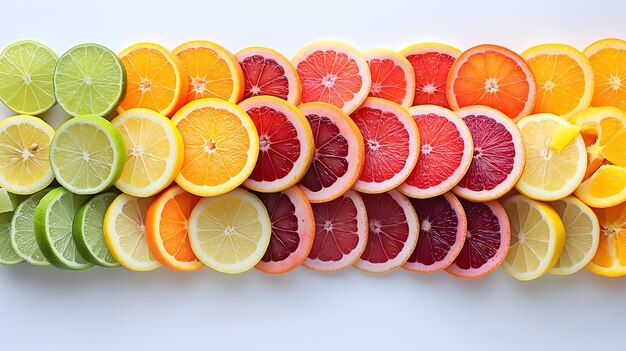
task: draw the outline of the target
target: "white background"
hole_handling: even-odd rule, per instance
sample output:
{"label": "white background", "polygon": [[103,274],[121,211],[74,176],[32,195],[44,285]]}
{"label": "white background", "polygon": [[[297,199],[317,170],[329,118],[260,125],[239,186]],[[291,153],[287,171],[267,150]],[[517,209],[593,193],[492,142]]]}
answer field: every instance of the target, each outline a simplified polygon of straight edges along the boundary
{"label": "white background", "polygon": [[[254,270],[237,276],[228,276],[205,269],[194,273],[179,273],[162,268],[150,273],[133,273],[122,268],[111,270],[95,268],[80,273],[38,268],[25,264],[15,267],[0,267],[0,331],[2,350],[107,350],[181,349],[188,346],[204,350],[274,350],[435,349],[586,349],[597,348],[624,349],[626,279],[601,278],[584,271],[569,277],[546,276],[524,284],[511,279],[502,269],[477,281],[463,281],[443,273],[424,276],[401,270],[381,276],[366,275],[352,268],[336,274],[319,274],[300,268],[283,276],[269,276]],[[154,41],[171,48],[190,39],[212,40],[234,51],[253,45],[271,46],[289,56],[311,41],[322,39],[342,39],[360,48],[385,47],[399,49],[421,41],[440,41],[464,49],[480,43],[498,43],[519,52],[539,43],[562,42],[581,48],[603,37],[626,37],[626,1],[434,1],[363,1],[343,4],[336,0],[304,3],[261,0],[256,2],[195,0],[109,1],[66,1],[4,0],[0,6],[0,49],[19,39],[35,39],[47,44],[60,54],[77,43],[98,42],[117,52],[137,41]],[[1,107],[0,118],[12,113]]]}

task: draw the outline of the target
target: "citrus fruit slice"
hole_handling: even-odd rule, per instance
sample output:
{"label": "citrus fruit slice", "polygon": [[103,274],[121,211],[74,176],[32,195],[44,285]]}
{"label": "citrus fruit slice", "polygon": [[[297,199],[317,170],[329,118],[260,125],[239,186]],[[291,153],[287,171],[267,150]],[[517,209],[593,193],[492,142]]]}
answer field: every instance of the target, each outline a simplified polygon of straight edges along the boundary
{"label": "citrus fruit slice", "polygon": [[132,108],[147,108],[170,117],[185,103],[188,90],[188,77],[183,64],[177,57],[172,55],[168,50],[157,44],[144,42],[135,44],[127,48],[119,54],[120,59],[126,69],[127,75],[127,92],[118,109],[119,113]]}
{"label": "citrus fruit slice", "polygon": [[52,188],[48,188],[40,191],[28,197],[18,205],[13,215],[11,223],[11,244],[16,253],[27,262],[33,265],[40,266],[50,266],[50,264],[43,254],[37,243],[33,225],[36,208],[40,201]]}
{"label": "citrus fruit slice", "polygon": [[198,270],[204,266],[197,258],[192,250],[188,235],[187,224],[192,211],[200,198],[187,192],[178,185],[172,185],[171,187],[159,194],[148,208],[146,215],[146,239],[150,250],[158,261],[165,266],[175,270],[186,271]]}
{"label": "citrus fruit slice", "polygon": [[173,50],[173,54],[180,60],[187,74],[188,80],[188,88],[186,94],[186,102],[202,98],[220,98],[237,104],[242,99],[243,93],[243,74],[240,66],[233,54],[223,47],[213,42],[201,40],[197,40],[182,44]]}
{"label": "citrus fruit slice", "polygon": [[444,270],[457,277],[469,279],[479,278],[490,273],[500,266],[507,255],[511,238],[511,232],[509,220],[503,207],[496,201],[481,203],[467,201],[460,199],[461,203],[465,212],[467,220],[467,233],[465,241],[461,250],[452,264]]}
{"label": "citrus fruit slice", "polygon": [[602,165],[590,178],[581,183],[575,192],[576,196],[588,205],[597,208],[605,208],[615,206],[626,201],[626,168],[613,165]]}
{"label": "citrus fruit slice", "polygon": [[63,110],[72,117],[88,114],[95,114],[103,117],[114,111],[126,92],[126,71],[117,56],[110,50],[98,44],[90,43],[76,46],[70,49],[59,58],[54,73],[54,92],[56,99]]}
{"label": "citrus fruit slice", "polygon": [[417,124],[420,136],[420,154],[416,166],[398,190],[408,196],[415,198],[429,198],[443,194],[452,189],[463,178],[470,166],[474,149],[473,145],[472,136],[469,129],[462,119],[455,113],[445,108],[434,105],[423,105],[410,108],[409,111]]}
{"label": "citrus fruit slice", "polygon": [[468,126],[473,140],[474,149],[472,162],[466,174],[452,190],[459,197],[472,201],[492,201],[508,193],[515,185],[521,176],[525,166],[525,151],[521,134],[515,123],[502,113],[495,109],[483,106],[473,106],[460,109],[458,113]]}
{"label": "citrus fruit slice", "polygon": [[56,104],[53,85],[54,69],[59,57],[48,47],[38,42],[30,40],[16,42],[6,47],[0,55],[0,101],[10,109],[19,114],[36,115],[46,112]]}
{"label": "citrus fruit slice", "polygon": [[421,222],[418,241],[415,249],[403,267],[408,270],[420,273],[433,273],[444,269],[451,265],[462,249],[466,238],[467,226],[467,218],[460,201],[450,192],[427,199],[410,199]]}
{"label": "citrus fruit slice", "polygon": [[10,212],[14,212],[16,208],[19,204],[20,197],[15,194],[8,192],[5,188],[0,188],[0,213]]}
{"label": "citrus fruit slice", "polygon": [[148,109],[136,108],[124,111],[111,122],[121,135],[126,146],[126,160],[123,171],[115,185],[118,189],[130,195],[140,197],[147,197],[155,195],[172,183],[182,167],[184,155],[182,136],[172,121],[163,115]]}
{"label": "citrus fruit slice", "polygon": [[600,229],[599,223],[597,217],[591,208],[575,197],[571,196],[555,201],[551,203],[552,208],[556,211],[564,225],[565,231],[565,243],[562,251],[557,261],[554,266],[549,272],[557,275],[567,275],[575,273],[586,266],[591,261],[595,254],[599,245]]}
{"label": "citrus fruit slice", "polygon": [[600,236],[598,248],[593,258],[587,267],[590,271],[596,274],[609,277],[626,276],[626,202],[613,207],[593,210],[597,216],[600,226]]}
{"label": "citrus fruit slice", "polygon": [[247,113],[254,123],[259,139],[259,153],[256,165],[250,176],[243,184],[247,187],[258,192],[280,192],[298,183],[305,174],[312,159],[315,148],[311,128],[303,113],[295,106],[281,99],[271,96],[255,96],[243,101],[239,104]]}
{"label": "citrus fruit slice", "polygon": [[150,271],[162,266],[155,258],[149,247],[146,237],[146,213],[149,206],[153,202],[154,197],[142,198],[134,197],[127,194],[119,194],[111,203],[108,207],[105,214],[103,224],[104,241],[115,261],[127,268],[134,271]]}
{"label": "citrus fruit slice", "polygon": [[542,113],[529,116],[519,121],[517,125],[520,130],[525,146],[525,167],[521,177],[516,185],[516,189],[526,196],[536,200],[547,201],[552,201],[564,198],[574,192],[583,179],[587,165],[587,156],[585,144],[582,137],[578,132],[559,152],[550,146],[551,141],[560,128],[568,128],[571,124],[563,119],[550,113]]}
{"label": "citrus fruit slice", "polygon": [[253,194],[242,189],[236,189],[231,192],[214,197],[201,199],[192,211],[188,224],[189,236],[192,248],[197,257],[206,265],[222,273],[234,274],[246,271],[255,266],[263,257],[268,247],[271,238],[272,228],[269,215],[262,201]]}
{"label": "citrus fruit slice", "polygon": [[197,196],[214,196],[225,193],[242,184],[251,174],[255,166],[259,152],[259,138],[253,121],[242,108],[225,100],[214,98],[208,98],[193,101],[181,108],[172,119],[183,138],[184,150],[184,160],[181,170],[176,177],[176,181],[183,189]]}
{"label": "citrus fruit slice", "polygon": [[72,236],[78,250],[83,258],[92,263],[99,266],[113,268],[121,265],[114,259],[107,246],[104,238],[103,225],[105,214],[108,207],[118,194],[114,192],[106,192],[97,195],[91,198],[79,207],[73,221]]}
{"label": "citrus fruit slice", "polygon": [[272,226],[272,234],[268,248],[261,260],[255,267],[259,270],[271,274],[279,274],[288,272],[298,267],[308,256],[312,247],[315,233],[315,220],[311,206],[303,192],[297,187],[291,187],[279,193],[261,193],[257,194],[259,198],[264,204],[268,211]]}
{"label": "citrus fruit slice", "polygon": [[350,45],[334,41],[321,41],[310,44],[299,51],[292,60],[300,78],[302,86],[302,95],[301,99],[302,103],[315,102],[325,102],[336,106],[349,114],[358,108],[368,95],[371,85],[371,77],[367,61],[360,52]]}
{"label": "citrus fruit slice", "polygon": [[125,144],[122,136],[114,126],[107,120],[96,115],[85,115],[71,119],[60,126],[53,138],[50,148],[50,163],[56,179],[62,186],[76,194],[95,194],[108,188],[115,183],[123,171],[126,158]]}
{"label": "citrus fruit slice", "polygon": [[589,59],[593,72],[595,88],[591,102],[591,106],[613,106],[625,110],[626,108],[626,82],[623,81],[623,68],[626,67],[626,41],[620,39],[606,38],[595,42],[588,46],[583,52]]}
{"label": "citrus fruit slice", "polygon": [[420,147],[420,135],[416,124],[408,110],[398,104],[379,98],[370,97],[350,116],[359,129],[363,138],[365,154],[363,167],[358,180],[353,186],[355,190],[365,193],[383,193],[395,188],[404,182],[414,169],[418,159]]}
{"label": "citrus fruit slice", "polygon": [[359,177],[364,160],[364,148],[363,139],[358,128],[349,116],[336,107],[325,103],[309,103],[298,106],[306,117],[312,129],[315,146],[315,150],[312,162],[305,175],[299,183],[300,188],[311,202],[317,203],[330,201],[341,196],[352,187]]}
{"label": "citrus fruit slice", "polygon": [[581,52],[571,46],[562,44],[545,44],[533,47],[524,51],[521,55],[529,66],[536,80],[537,94],[533,113],[552,113],[566,119],[573,114],[589,106],[594,92],[594,77],[589,59]]}
{"label": "citrus fruit slice", "polygon": [[46,260],[54,266],[62,269],[81,270],[89,268],[94,265],[83,258],[77,248],[75,243],[72,238],[72,226],[75,215],[78,209],[89,197],[73,194],[61,186],[50,191],[44,196],[40,200],[35,210],[33,219],[35,236],[38,246]]}
{"label": "citrus fruit slice", "polygon": [[29,195],[41,190],[50,184],[54,178],[48,157],[51,141],[55,133],[52,127],[42,120],[35,117],[22,115],[8,118],[0,122],[0,187],[14,194]]}
{"label": "citrus fruit slice", "polygon": [[446,87],[448,74],[454,62],[460,55],[461,51],[456,48],[444,44],[434,43],[420,43],[407,47],[399,52],[410,62],[414,72],[415,78],[415,87],[414,98],[412,102],[413,105],[431,104],[441,106],[446,108],[450,108],[446,96]]}
{"label": "citrus fruit slice", "polygon": [[22,257],[16,253],[11,243],[11,221],[13,216],[13,212],[5,212],[0,214],[0,264],[5,265],[15,265],[20,263],[24,261]]}
{"label": "citrus fruit slice", "polygon": [[396,51],[385,49],[373,49],[362,52],[368,63],[372,81],[370,90],[368,96],[382,98],[401,105],[407,108],[412,105],[415,92],[415,75],[410,62]]}
{"label": "citrus fruit slice", "polygon": [[504,263],[505,270],[516,279],[525,281],[535,279],[547,273],[559,259],[565,243],[565,228],[557,212],[547,204],[527,198],[522,195],[514,195],[503,200],[503,205],[510,220],[511,226],[511,244]]}
{"label": "citrus fruit slice", "polygon": [[366,247],[368,240],[368,223],[367,212],[362,198],[356,191],[350,190],[338,198],[329,202],[312,204],[313,211],[315,218],[315,235],[310,253],[303,263],[304,266],[312,270],[323,272],[331,272],[344,269],[352,265],[360,258]]}
{"label": "citrus fruit slice", "polygon": [[261,47],[248,47],[234,54],[242,69],[244,85],[243,98],[247,99],[254,96],[267,95],[276,97],[287,101],[296,105],[300,103],[302,91],[302,86],[297,71],[291,62],[281,54],[276,51],[269,48]]}
{"label": "citrus fruit slice", "polygon": [[408,198],[396,190],[392,190],[386,193],[378,194],[361,194],[366,209],[369,226],[368,237],[366,246],[360,257],[354,264],[357,269],[370,273],[385,273],[396,269],[404,265],[414,250],[417,243],[420,230],[416,212]]}
{"label": "citrus fruit slice", "polygon": [[534,107],[536,96],[536,84],[534,76],[529,66],[519,55],[508,49],[497,45],[483,44],[471,48],[461,54],[453,64],[448,75],[446,95],[451,109],[456,110],[463,107],[474,105],[483,105],[492,107],[502,112],[512,119],[521,118],[531,113]]}

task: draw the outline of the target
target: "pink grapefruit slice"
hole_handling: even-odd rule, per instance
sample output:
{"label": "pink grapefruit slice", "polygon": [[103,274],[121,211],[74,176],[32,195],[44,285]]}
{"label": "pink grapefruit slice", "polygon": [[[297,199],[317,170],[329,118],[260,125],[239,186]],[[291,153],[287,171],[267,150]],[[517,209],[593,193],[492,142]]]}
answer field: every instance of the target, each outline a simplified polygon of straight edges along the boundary
{"label": "pink grapefruit slice", "polygon": [[500,266],[507,254],[510,243],[510,225],[508,217],[503,207],[496,201],[481,203],[471,202],[464,200],[460,200],[467,217],[467,236],[463,247],[455,260],[446,270],[450,274],[462,278],[470,279],[482,277],[490,273]]}
{"label": "pink grapefruit slice", "polygon": [[402,266],[413,252],[418,240],[419,228],[418,217],[408,198],[394,189],[386,193],[378,194],[361,194],[365,204],[369,225],[368,238],[366,248],[354,265],[358,269],[370,273],[385,273],[396,269]]}
{"label": "pink grapefruit slice", "polygon": [[452,191],[458,196],[467,200],[485,202],[497,199],[508,193],[515,185],[522,175],[525,163],[525,150],[520,131],[512,120],[503,113],[495,109],[484,106],[470,106],[461,109],[457,112],[467,125],[472,135],[474,147],[472,162],[466,174]]}
{"label": "pink grapefruit slice", "polygon": [[416,166],[403,184],[397,189],[408,196],[415,198],[430,198],[446,193],[459,183],[470,167],[474,150],[472,136],[469,129],[463,120],[454,112],[442,107],[434,105],[423,105],[410,108],[409,111],[417,124],[420,136],[420,155]]}
{"label": "pink grapefruit slice", "polygon": [[357,126],[346,113],[334,106],[326,103],[315,102],[301,105],[300,109],[305,116],[312,129],[315,148],[313,159],[306,173],[299,184],[300,188],[304,193],[311,203],[327,202],[340,197],[354,185],[358,178],[364,161],[364,148],[363,139]]}
{"label": "pink grapefruit slice", "polygon": [[272,226],[272,233],[268,248],[261,260],[255,267],[259,270],[271,274],[279,274],[288,272],[301,265],[311,250],[315,231],[315,221],[311,205],[298,187],[291,187],[279,193],[255,193],[267,208]]}
{"label": "pink grapefruit slice", "polygon": [[433,273],[447,268],[456,258],[463,247],[467,231],[467,217],[459,200],[450,192],[436,197],[425,199],[410,199],[421,222],[417,246],[403,267],[408,270],[420,273]]}
{"label": "pink grapefruit slice", "polygon": [[430,104],[450,108],[446,96],[446,87],[448,74],[453,63],[460,56],[461,51],[453,47],[444,44],[434,43],[419,43],[401,50],[400,54],[404,56],[411,64],[415,77],[415,87],[414,96],[412,104],[417,105]]}
{"label": "pink grapefruit slice", "polygon": [[371,85],[371,77],[367,61],[359,51],[350,45],[334,41],[321,41],[310,44],[299,51],[292,60],[300,78],[302,86],[302,96],[301,101],[305,103],[312,102],[324,102],[332,104],[349,114],[358,108],[368,95]]}
{"label": "pink grapefruit slice", "polygon": [[315,218],[315,237],[308,257],[304,260],[303,265],[308,268],[316,271],[329,272],[345,269],[355,263],[364,251],[368,240],[368,220],[365,205],[360,195],[352,189],[339,198],[329,202],[317,204],[312,204],[313,211]]}
{"label": "pink grapefruit slice", "polygon": [[373,194],[378,193],[383,193],[395,188],[404,182],[413,170],[418,160],[420,140],[418,127],[407,109],[397,104],[383,99],[370,97],[350,116],[360,130],[365,146],[365,160],[359,179],[354,185],[354,189],[360,192]]}
{"label": "pink grapefruit slice", "polygon": [[313,156],[314,150],[313,135],[308,121],[298,108],[284,100],[271,96],[256,96],[245,100],[239,104],[247,113],[254,123],[259,137],[259,155],[254,169],[248,179],[244,182],[244,186],[259,192],[278,192],[286,189],[298,183],[305,174]]}
{"label": "pink grapefruit slice", "polygon": [[368,96],[382,98],[401,105],[407,108],[410,107],[413,101],[415,88],[415,75],[410,62],[401,55],[395,51],[386,49],[373,49],[362,52],[369,66],[372,81],[370,91]]}
{"label": "pink grapefruit slice", "polygon": [[263,47],[248,47],[234,54],[243,71],[244,87],[243,99],[245,99],[255,96],[265,95],[274,96],[296,105],[300,103],[302,88],[298,74],[295,68],[287,58],[275,50]]}

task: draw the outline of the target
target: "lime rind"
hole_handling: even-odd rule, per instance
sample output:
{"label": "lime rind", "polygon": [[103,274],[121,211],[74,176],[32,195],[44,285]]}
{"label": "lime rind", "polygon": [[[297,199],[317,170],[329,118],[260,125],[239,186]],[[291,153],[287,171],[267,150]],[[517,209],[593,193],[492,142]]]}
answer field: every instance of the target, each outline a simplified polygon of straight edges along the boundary
{"label": "lime rind", "polygon": [[27,262],[33,265],[46,267],[51,265],[41,251],[37,243],[33,226],[35,210],[40,201],[49,192],[54,188],[47,188],[36,193],[28,197],[22,202],[18,206],[15,211],[11,223],[11,244],[16,253]]}
{"label": "lime rind", "polygon": [[10,236],[11,228],[11,221],[14,214],[10,212],[0,213],[0,264],[7,265],[15,265],[20,263],[24,261],[23,258],[18,255],[13,248],[11,244]]}

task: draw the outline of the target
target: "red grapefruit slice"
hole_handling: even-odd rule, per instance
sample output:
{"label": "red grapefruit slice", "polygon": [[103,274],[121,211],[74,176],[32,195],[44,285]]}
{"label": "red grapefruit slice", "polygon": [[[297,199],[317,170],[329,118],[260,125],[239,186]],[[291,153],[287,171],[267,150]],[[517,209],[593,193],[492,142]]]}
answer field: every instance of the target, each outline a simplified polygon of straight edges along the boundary
{"label": "red grapefruit slice", "polygon": [[335,106],[325,103],[318,102],[304,104],[299,107],[311,126],[315,147],[313,159],[309,168],[299,184],[300,188],[312,203],[328,202],[341,196],[352,187],[359,177],[364,160],[364,148],[363,139],[358,128],[348,115]]}
{"label": "red grapefruit slice", "polygon": [[415,249],[403,267],[408,270],[421,273],[431,273],[445,269],[456,259],[464,244],[467,231],[467,218],[462,206],[458,199],[450,192],[439,196],[427,199],[410,199],[421,222],[418,242]]}
{"label": "red grapefruit slice", "polygon": [[235,56],[239,63],[243,71],[244,85],[244,93],[243,98],[246,99],[255,96],[265,95],[274,96],[296,105],[300,103],[302,88],[299,77],[295,68],[287,58],[273,49],[262,47],[249,47],[238,52]]}
{"label": "red grapefruit slice", "polygon": [[307,119],[297,107],[281,99],[271,96],[257,96],[247,99],[239,104],[248,114],[254,123],[259,137],[259,156],[255,167],[248,179],[244,182],[244,186],[259,192],[279,192],[297,184],[304,175],[312,159],[314,151],[313,135]]}
{"label": "red grapefruit slice", "polygon": [[368,222],[366,209],[360,194],[350,189],[343,196],[330,202],[318,204],[312,204],[315,220],[316,229],[312,248],[308,256],[303,263],[305,267],[317,271],[328,272],[337,271],[349,267],[358,260],[365,248],[368,240]]}
{"label": "red grapefruit slice", "polygon": [[417,126],[407,109],[397,104],[383,99],[370,97],[350,116],[360,130],[365,144],[365,161],[359,179],[354,185],[355,190],[365,193],[383,193],[395,188],[404,182],[415,166],[418,161],[420,140]]}
{"label": "red grapefruit slice", "polygon": [[510,225],[508,217],[503,207],[497,202],[475,203],[464,200],[460,200],[467,217],[467,236],[463,247],[455,260],[446,270],[450,274],[462,278],[470,279],[482,277],[499,267],[506,257],[510,243]]}
{"label": "red grapefruit slice", "polygon": [[368,96],[382,98],[401,105],[407,108],[411,106],[413,100],[415,88],[415,75],[410,62],[401,55],[394,51],[386,49],[373,49],[362,52],[368,63],[372,80],[370,91]]}
{"label": "red grapefruit slice", "polygon": [[498,110],[484,106],[470,106],[457,111],[459,115],[464,120],[471,132],[474,146],[473,159],[469,169],[463,178],[452,191],[458,196],[467,200],[485,202],[497,199],[509,192],[515,185],[521,176],[525,165],[525,151],[520,131],[512,120]]}
{"label": "red grapefruit slice", "polygon": [[310,252],[315,232],[315,220],[311,206],[302,191],[295,186],[278,193],[255,193],[264,204],[268,211],[272,225],[272,234],[268,248],[261,260],[255,267],[261,271],[271,274],[279,274],[288,272],[301,265]]}
{"label": "red grapefruit slice", "polygon": [[368,238],[366,248],[354,265],[357,269],[370,273],[385,273],[401,267],[407,260],[414,250],[418,240],[419,228],[418,217],[410,201],[406,197],[396,190],[392,190],[386,193],[378,194],[361,194],[365,204],[369,225]]}
{"label": "red grapefruit slice", "polygon": [[415,198],[431,198],[445,193],[453,188],[465,175],[471,164],[473,152],[473,145],[472,136],[469,129],[463,120],[455,113],[445,108],[434,105],[423,105],[410,108],[409,111],[416,122],[420,135],[420,155],[416,166],[403,184],[397,189],[408,196]]}
{"label": "red grapefruit slice", "polygon": [[352,113],[365,99],[370,91],[371,83],[371,77],[367,61],[360,52],[350,45],[334,41],[321,41],[310,44],[299,51],[294,57],[292,61],[299,75],[302,86],[302,102],[327,102],[340,108],[348,114]]}
{"label": "red grapefruit slice", "polygon": [[415,77],[415,90],[412,105],[431,104],[449,108],[449,106],[446,96],[446,87],[448,74],[452,65],[461,53],[461,51],[453,47],[447,45],[436,43],[420,43],[403,49],[400,53],[411,63]]}

